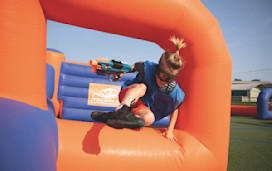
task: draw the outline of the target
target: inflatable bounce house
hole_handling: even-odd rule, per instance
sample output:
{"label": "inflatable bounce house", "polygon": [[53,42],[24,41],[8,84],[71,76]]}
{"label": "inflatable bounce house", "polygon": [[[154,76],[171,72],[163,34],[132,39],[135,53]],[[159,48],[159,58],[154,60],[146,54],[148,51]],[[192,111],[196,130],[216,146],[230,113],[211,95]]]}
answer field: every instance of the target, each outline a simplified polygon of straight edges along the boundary
{"label": "inflatable bounce house", "polygon": [[[0,2],[0,53],[1,59],[0,76],[1,80],[0,89],[0,170],[54,171],[81,170],[190,170],[197,170],[218,171],[227,170],[230,120],[231,84],[231,59],[217,20],[213,16],[199,0],[152,0],[144,1],[132,0],[128,1],[122,0],[111,1],[107,0],[94,1],[78,0],[6,0]],[[66,61],[64,54],[51,50],[46,51],[46,20],[51,20],[81,27],[153,42],[165,50],[175,50],[169,39],[170,35],[184,38],[188,46],[181,52],[186,64],[177,80],[186,95],[186,99],[179,109],[179,114],[174,133],[178,141],[174,142],[168,140],[160,134],[160,130],[147,127],[138,130],[122,129],[114,129],[101,123],[87,121],[85,116],[90,114],[92,110],[111,110],[113,106],[95,106],[88,92],[93,84],[104,84],[110,86],[120,86],[110,82],[104,82],[100,76],[90,75],[90,66],[81,64],[70,63]],[[129,75],[121,79],[128,79],[134,75]]]}

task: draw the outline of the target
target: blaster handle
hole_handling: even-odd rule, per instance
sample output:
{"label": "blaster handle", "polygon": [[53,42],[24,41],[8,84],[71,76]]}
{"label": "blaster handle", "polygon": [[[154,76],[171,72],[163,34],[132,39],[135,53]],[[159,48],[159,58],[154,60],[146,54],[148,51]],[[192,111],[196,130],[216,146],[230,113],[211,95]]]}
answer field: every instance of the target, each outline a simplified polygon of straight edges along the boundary
{"label": "blaster handle", "polygon": [[112,81],[113,82],[119,81],[121,79],[121,75],[120,74],[116,74],[117,78],[114,78],[114,76],[112,73],[113,77],[113,78],[110,78],[110,75],[106,75],[108,76],[108,80]]}

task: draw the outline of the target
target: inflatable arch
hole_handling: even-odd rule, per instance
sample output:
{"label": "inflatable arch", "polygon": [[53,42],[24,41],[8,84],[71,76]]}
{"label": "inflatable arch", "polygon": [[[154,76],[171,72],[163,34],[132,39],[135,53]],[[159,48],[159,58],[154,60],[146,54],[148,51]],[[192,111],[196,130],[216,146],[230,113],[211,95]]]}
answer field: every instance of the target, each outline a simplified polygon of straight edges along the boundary
{"label": "inflatable arch", "polygon": [[267,88],[263,90],[262,90],[259,95],[258,97],[257,104],[257,112],[258,110],[257,117],[260,119],[272,119],[272,111],[269,103],[272,103],[268,101],[272,96],[272,88]]}
{"label": "inflatable arch", "polygon": [[[0,2],[0,53],[1,59],[0,76],[1,80],[0,89],[0,149],[1,153],[0,170],[210,170],[227,170],[230,117],[231,79],[231,60],[224,40],[217,21],[199,0],[152,0],[144,1],[132,0],[128,1],[122,0],[111,1],[107,0],[94,1],[78,0],[30,0],[26,1],[16,0],[6,0]],[[175,135],[178,139],[177,143],[170,142],[152,128],[144,128],[138,131],[126,129],[116,130],[101,124],[57,119],[53,113],[52,106],[47,103],[48,99],[46,95],[46,23],[47,19],[77,26],[154,42],[164,49],[175,50],[168,40],[170,36],[183,37],[189,46],[181,52],[187,64],[185,69],[181,71],[178,81],[186,94],[186,99],[180,109],[175,131]]]}

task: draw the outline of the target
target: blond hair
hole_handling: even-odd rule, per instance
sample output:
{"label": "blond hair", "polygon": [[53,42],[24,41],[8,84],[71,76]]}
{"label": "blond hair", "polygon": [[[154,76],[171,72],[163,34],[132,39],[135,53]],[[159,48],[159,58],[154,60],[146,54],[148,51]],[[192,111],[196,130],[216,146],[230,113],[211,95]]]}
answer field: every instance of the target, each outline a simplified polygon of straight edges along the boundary
{"label": "blond hair", "polygon": [[163,62],[166,63],[167,67],[168,67],[172,70],[179,69],[183,68],[184,64],[184,62],[182,58],[179,54],[180,49],[184,48],[186,47],[186,43],[182,42],[184,41],[184,39],[180,39],[175,37],[170,37],[170,39],[169,40],[174,44],[176,48],[176,52],[171,52],[167,51],[163,53],[160,59],[159,64]]}

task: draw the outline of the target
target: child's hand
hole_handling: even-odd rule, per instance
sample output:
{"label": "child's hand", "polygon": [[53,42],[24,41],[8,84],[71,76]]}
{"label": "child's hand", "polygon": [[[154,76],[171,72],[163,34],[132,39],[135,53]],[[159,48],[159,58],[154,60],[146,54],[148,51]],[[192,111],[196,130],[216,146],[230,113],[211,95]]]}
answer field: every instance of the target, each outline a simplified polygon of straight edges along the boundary
{"label": "child's hand", "polygon": [[176,142],[177,140],[174,136],[174,135],[172,131],[167,130],[161,134],[163,135],[163,136],[167,138],[167,139],[171,141]]}

